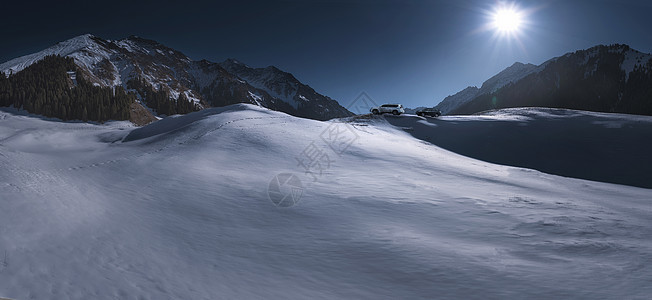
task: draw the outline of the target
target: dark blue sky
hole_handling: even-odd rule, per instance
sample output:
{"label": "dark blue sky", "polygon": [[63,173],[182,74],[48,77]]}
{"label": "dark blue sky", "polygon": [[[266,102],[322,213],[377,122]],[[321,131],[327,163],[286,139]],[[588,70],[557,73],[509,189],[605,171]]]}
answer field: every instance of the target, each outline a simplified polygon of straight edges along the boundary
{"label": "dark blue sky", "polygon": [[471,85],[477,85],[517,61],[538,64],[555,56],[600,44],[625,43],[642,52],[652,53],[652,1],[578,0],[509,1],[528,13],[525,26],[515,38],[496,37],[494,32],[480,29],[490,22],[489,14],[500,1],[448,0],[439,1],[391,0],[335,0],[271,1],[218,1],[192,2],[139,1],[135,3],[119,1],[66,1],[3,3],[3,16],[0,28],[0,62],[41,50],[61,41],[88,32],[106,39],[119,39],[133,34],[156,40],[197,60],[222,61],[227,58],[235,58],[254,67],[273,65],[292,73],[300,80],[345,106],[364,90],[377,102],[400,102],[409,107],[434,105],[445,97]]}

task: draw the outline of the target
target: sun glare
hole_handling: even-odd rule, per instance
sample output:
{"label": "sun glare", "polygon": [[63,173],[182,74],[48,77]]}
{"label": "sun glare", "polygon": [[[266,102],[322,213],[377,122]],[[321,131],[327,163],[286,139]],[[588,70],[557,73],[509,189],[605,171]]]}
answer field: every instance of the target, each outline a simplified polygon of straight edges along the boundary
{"label": "sun glare", "polygon": [[526,20],[531,11],[521,9],[516,3],[500,2],[494,6],[493,10],[486,12],[489,19],[485,27],[485,29],[495,32],[495,37],[512,38],[517,38],[520,36],[527,26],[528,20]]}
{"label": "sun glare", "polygon": [[474,32],[474,34],[481,34],[490,33],[488,40],[487,38],[488,45],[493,45],[494,49],[492,53],[492,57],[496,57],[507,54],[503,51],[520,48],[521,52],[518,53],[526,53],[525,41],[531,41],[531,36],[533,28],[537,23],[532,21],[532,16],[540,7],[523,7],[516,3],[509,0],[495,0],[486,7],[478,10],[483,14],[484,22]]}
{"label": "sun glare", "polygon": [[507,33],[509,34],[517,32],[520,28],[523,21],[522,18],[521,13],[514,8],[499,8],[493,15],[493,27],[498,31],[502,33]]}

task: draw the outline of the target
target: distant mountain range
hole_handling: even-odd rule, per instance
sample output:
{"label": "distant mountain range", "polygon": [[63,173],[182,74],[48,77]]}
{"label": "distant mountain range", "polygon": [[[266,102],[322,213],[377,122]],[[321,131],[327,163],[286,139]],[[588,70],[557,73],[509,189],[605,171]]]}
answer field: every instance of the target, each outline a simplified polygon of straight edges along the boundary
{"label": "distant mountain range", "polygon": [[471,114],[487,110],[516,107],[542,107],[563,108],[603,112],[612,112],[647,115],[652,115],[652,55],[640,52],[625,45],[616,44],[608,46],[602,45],[571,53],[549,60],[538,66],[528,64],[516,63],[483,83],[481,88],[469,87],[445,99],[436,106],[446,114]]}
{"label": "distant mountain range", "polygon": [[[204,60],[194,61],[182,53],[154,41],[135,36],[119,40],[107,40],[88,34],[64,41],[42,51],[11,60],[0,65],[0,101],[0,106],[13,106],[50,117],[96,121],[128,119],[137,124],[146,124],[162,116],[193,111],[207,107],[216,107],[239,103],[249,103],[301,117],[322,120],[349,116],[353,114],[334,100],[319,93],[290,74],[275,67],[253,68],[232,58],[219,63]],[[551,59],[538,66],[531,64],[516,63],[484,82],[480,88],[472,86],[446,98],[436,106],[445,114],[470,114],[493,109],[533,106],[652,115],[652,55],[633,50],[628,45],[598,46]]]}
{"label": "distant mountain range", "polygon": [[[274,67],[254,68],[232,59],[217,64],[206,60],[195,61],[178,51],[165,46],[155,41],[133,36],[120,40],[107,40],[88,34],[64,41],[42,51],[11,60],[0,65],[0,72],[11,77],[49,56],[58,56],[72,58],[77,70],[70,70],[72,75],[76,72],[92,85],[102,88],[110,88],[115,95],[115,87],[121,87],[128,92],[132,92],[135,99],[130,118],[134,119],[134,113],[151,115],[144,118],[146,123],[154,119],[154,115],[158,116],[189,111],[211,106],[223,106],[236,103],[249,103],[301,117],[322,120],[353,115],[335,100],[318,93],[309,86],[302,83],[291,74]],[[46,110],[50,116],[61,117],[60,111],[68,111],[71,117],[69,104],[58,104],[62,109]],[[6,86],[10,90],[17,85],[26,84],[24,81],[8,83],[0,87]],[[179,101],[190,101],[191,105],[179,104]],[[60,98],[72,97],[66,91]],[[43,107],[51,107],[47,100]],[[54,65],[67,65],[64,61]],[[5,105],[13,100],[6,98]],[[28,78],[33,76],[22,76]]]}

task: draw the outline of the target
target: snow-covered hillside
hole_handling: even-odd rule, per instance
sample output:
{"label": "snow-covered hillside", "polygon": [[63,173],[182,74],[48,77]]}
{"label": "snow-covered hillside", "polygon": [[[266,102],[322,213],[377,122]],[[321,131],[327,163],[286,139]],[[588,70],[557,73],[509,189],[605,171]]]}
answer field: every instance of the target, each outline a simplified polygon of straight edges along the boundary
{"label": "snow-covered hillside", "polygon": [[[100,125],[56,122],[0,111],[0,255],[7,253],[0,267],[0,296],[18,299],[482,299],[528,298],[644,299],[652,293],[652,204],[652,190],[554,176],[527,169],[502,166],[467,158],[414,138],[380,118],[325,122],[302,119],[250,105],[234,105],[168,118],[137,130],[123,122]],[[280,191],[301,198],[297,205],[279,208],[272,202]],[[277,190],[279,174],[294,174],[301,184],[292,189]]]}

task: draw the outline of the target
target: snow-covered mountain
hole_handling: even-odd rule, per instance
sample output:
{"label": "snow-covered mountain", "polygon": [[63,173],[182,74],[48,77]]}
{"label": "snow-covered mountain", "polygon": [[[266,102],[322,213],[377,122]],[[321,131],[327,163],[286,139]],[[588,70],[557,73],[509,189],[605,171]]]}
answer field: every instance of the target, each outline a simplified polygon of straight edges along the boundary
{"label": "snow-covered mountain", "polygon": [[[187,99],[201,106],[222,106],[240,102],[250,103],[300,116],[322,120],[353,115],[349,111],[342,107],[334,100],[319,94],[289,74],[272,67],[251,70],[268,70],[252,77],[245,73],[235,74],[218,64],[205,61],[194,61],[182,53],[154,41],[134,36],[119,40],[106,40],[87,34],[64,41],[40,52],[11,60],[0,65],[0,71],[8,75],[16,73],[49,55],[58,55],[72,58],[88,80],[100,86],[122,86],[128,89],[128,82],[133,79],[142,80],[156,90],[165,90],[172,101],[178,99],[180,93],[184,93]],[[228,67],[232,65],[227,61],[221,65]]]}
{"label": "snow-covered mountain", "polygon": [[487,83],[489,88],[474,95],[470,98],[465,96],[445,104],[453,108],[448,112],[462,114],[469,114],[487,110],[514,107],[552,107],[596,111],[652,115],[652,55],[640,52],[625,45],[616,44],[608,46],[602,45],[566,54],[548,61],[539,66],[529,66],[520,71],[513,72],[515,80],[508,81],[490,79]]}
{"label": "snow-covered mountain", "polygon": [[453,95],[448,96],[441,101],[440,103],[435,106],[435,108],[439,109],[443,114],[447,114],[455,109],[460,106],[470,101],[475,98],[478,94],[479,90],[476,86],[470,86]]}
{"label": "snow-covered mountain", "polygon": [[517,62],[511,66],[502,71],[496,75],[492,77],[483,83],[481,87],[478,91],[478,95],[492,93],[501,88],[509,84],[517,81],[521,79],[530,74],[540,71],[543,65],[545,67],[545,63],[541,66],[537,66],[532,64],[525,64]]}
{"label": "snow-covered mountain", "polygon": [[455,94],[447,97],[434,107],[441,110],[444,115],[453,111],[458,107],[463,105],[468,102],[481,95],[492,93],[506,85],[517,81],[530,74],[541,70],[541,67],[531,64],[525,64],[518,62],[505,69],[496,75],[484,82],[480,88],[474,86],[470,86]]}
{"label": "snow-covered mountain", "polygon": [[[245,103],[170,117],[137,129],[127,122],[110,122],[104,125],[56,122],[0,110],[0,297],[19,299],[433,299],[541,299],[562,298],[611,299],[645,299],[652,293],[651,190],[550,175],[527,169],[497,165],[462,156],[416,138],[386,122],[394,116],[337,120],[325,122],[299,118]],[[546,127],[528,125],[534,117],[508,111],[486,116],[466,116],[428,120],[401,116],[414,135],[459,138],[459,132],[435,131],[442,121],[473,131],[490,128],[484,121],[524,123],[518,127],[540,137],[550,133]],[[629,124],[652,124],[650,117],[588,116],[585,122],[601,121],[603,126],[624,126],[613,129],[626,134]],[[648,148],[651,140],[631,140],[621,148]],[[541,111],[534,114],[555,124],[566,117]],[[293,207],[276,207],[281,195],[299,200]],[[541,151],[565,145],[557,140],[542,145]],[[511,131],[495,128],[490,134],[509,138]],[[513,150],[509,144],[498,144],[507,155]],[[601,148],[602,139],[585,141]],[[316,163],[297,164],[313,158]]]}
{"label": "snow-covered mountain", "polygon": [[244,80],[249,84],[257,89],[266,93],[274,99],[279,99],[288,104],[294,109],[299,111],[298,115],[320,120],[333,118],[329,116],[351,116],[350,112],[341,106],[334,100],[318,93],[309,86],[302,83],[291,74],[283,71],[273,66],[262,68],[254,68],[250,67],[245,64],[234,59],[229,59],[219,64],[219,65],[229,72]]}
{"label": "snow-covered mountain", "polygon": [[[189,77],[184,70],[188,68],[192,61],[186,56],[179,52],[153,41],[134,36],[118,41],[104,40],[89,34],[85,34],[59,43],[42,51],[11,60],[0,65],[0,70],[6,74],[16,73],[49,55],[56,55],[73,58],[76,64],[84,70],[90,81],[102,86],[113,86],[122,85],[126,87],[126,83],[132,78],[142,78],[155,88],[160,89],[162,85],[170,89],[174,96],[183,91],[181,86],[189,84]],[[191,99],[199,103],[200,96],[196,96],[188,91]]]}

